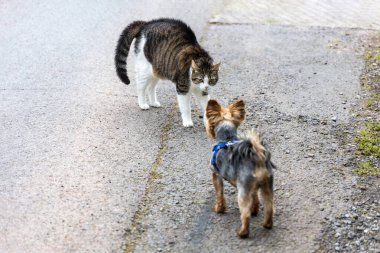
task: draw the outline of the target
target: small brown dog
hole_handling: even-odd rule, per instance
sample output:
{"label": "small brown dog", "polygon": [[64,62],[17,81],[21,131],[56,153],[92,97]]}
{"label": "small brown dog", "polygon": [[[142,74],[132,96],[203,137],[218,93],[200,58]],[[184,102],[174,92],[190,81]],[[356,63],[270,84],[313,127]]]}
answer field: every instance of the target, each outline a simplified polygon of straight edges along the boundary
{"label": "small brown dog", "polygon": [[223,179],[225,179],[238,189],[238,202],[241,215],[241,227],[238,234],[242,238],[248,237],[249,233],[249,226],[251,214],[257,216],[259,209],[259,203],[258,192],[260,189],[264,205],[265,213],[263,227],[270,229],[273,224],[273,170],[275,167],[271,161],[271,154],[259,135],[252,130],[246,134],[246,138],[237,138],[237,129],[245,119],[245,104],[241,99],[226,108],[222,107],[216,100],[209,100],[206,111],[207,123],[207,134],[212,139],[216,139],[217,143],[214,147],[212,161],[212,179],[216,192],[216,203],[213,210],[217,213],[223,213],[225,210],[225,202],[223,190]]}

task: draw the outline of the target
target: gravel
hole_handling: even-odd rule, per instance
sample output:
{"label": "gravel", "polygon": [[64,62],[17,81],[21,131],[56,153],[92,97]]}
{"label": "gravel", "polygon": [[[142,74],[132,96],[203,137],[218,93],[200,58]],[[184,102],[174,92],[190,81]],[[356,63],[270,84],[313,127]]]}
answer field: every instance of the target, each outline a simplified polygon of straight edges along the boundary
{"label": "gravel", "polygon": [[372,199],[374,200],[369,200],[362,203],[355,203],[346,213],[334,218],[334,219],[328,221],[325,225],[325,234],[323,242],[327,244],[326,251],[330,251],[333,247],[335,251],[354,252],[380,252],[380,237],[379,233],[380,217],[380,211],[379,209],[380,203],[378,199]]}
{"label": "gravel", "polygon": [[[359,164],[369,160],[377,167],[380,163],[380,158],[368,157],[360,154],[356,149],[355,137],[366,122],[370,121],[380,122],[379,108],[375,107],[370,108],[363,106],[354,108],[353,117],[350,124],[338,128],[335,134],[340,141],[339,145],[339,149],[343,152],[352,154],[352,158],[345,162],[347,169],[344,174],[352,178],[352,185],[353,193],[349,199],[350,205],[348,209],[336,216],[332,217],[326,217],[322,234],[319,244],[320,246],[319,251],[324,252],[380,252],[380,181],[378,176],[370,175],[358,176],[355,170]],[[367,61],[366,66],[361,77],[363,86],[365,83],[363,94],[356,99],[361,99],[363,104],[375,94],[379,94],[380,88],[380,84],[378,77],[380,77],[380,69]],[[367,51],[377,47],[373,45],[380,45],[380,37],[376,36],[371,43],[366,43],[368,45]]]}

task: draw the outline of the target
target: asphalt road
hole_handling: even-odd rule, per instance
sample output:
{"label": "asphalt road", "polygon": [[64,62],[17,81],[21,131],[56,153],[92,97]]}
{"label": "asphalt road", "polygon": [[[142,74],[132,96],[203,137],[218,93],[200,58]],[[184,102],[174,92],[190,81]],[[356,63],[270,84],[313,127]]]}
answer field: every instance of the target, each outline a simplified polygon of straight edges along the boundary
{"label": "asphalt road", "polygon": [[[252,19],[249,10],[256,10],[242,1],[146,1],[15,1],[0,4],[0,188],[0,252],[259,252],[310,252],[317,249],[316,240],[320,235],[323,218],[335,215],[349,206],[351,177],[340,173],[349,155],[339,151],[338,125],[350,124],[351,111],[360,101],[359,77],[363,66],[362,45],[366,38],[373,35],[379,24],[375,17],[353,26],[350,22],[357,17],[347,8],[347,15],[339,14],[339,28],[325,25],[326,21],[295,19],[289,24],[289,16],[270,15],[259,20]],[[273,159],[279,168],[275,175],[275,191],[276,212],[273,230],[267,231],[259,226],[262,216],[253,219],[250,239],[240,241],[236,235],[239,219],[235,190],[227,186],[228,211],[224,216],[211,213],[214,195],[208,163],[213,143],[207,139],[198,107],[194,107],[194,128],[186,129],[182,127],[176,101],[174,86],[168,82],[160,82],[158,93],[163,108],[141,111],[138,106],[133,73],[133,56],[129,60],[130,85],[126,86],[117,79],[113,63],[114,49],[121,30],[130,22],[137,19],[147,20],[158,17],[180,18],[189,24],[216,61],[221,61],[220,80],[211,95],[225,104],[241,97],[247,102],[248,118],[241,130],[254,127],[265,133],[273,151]],[[324,10],[329,20],[333,20],[336,12],[327,6]],[[268,5],[279,6],[279,1],[268,1]],[[298,11],[288,12],[299,18]]]}

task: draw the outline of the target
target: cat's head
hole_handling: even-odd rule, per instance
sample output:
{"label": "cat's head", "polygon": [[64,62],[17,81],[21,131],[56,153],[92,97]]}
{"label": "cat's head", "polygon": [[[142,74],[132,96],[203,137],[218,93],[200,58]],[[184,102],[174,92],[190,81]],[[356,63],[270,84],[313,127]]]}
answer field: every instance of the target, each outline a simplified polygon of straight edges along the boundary
{"label": "cat's head", "polygon": [[192,60],[191,63],[191,80],[194,84],[199,86],[200,89],[203,93],[203,95],[207,95],[208,93],[209,86],[215,86],[218,80],[218,74],[220,63],[216,64],[213,64],[208,60],[201,58],[200,59]]}

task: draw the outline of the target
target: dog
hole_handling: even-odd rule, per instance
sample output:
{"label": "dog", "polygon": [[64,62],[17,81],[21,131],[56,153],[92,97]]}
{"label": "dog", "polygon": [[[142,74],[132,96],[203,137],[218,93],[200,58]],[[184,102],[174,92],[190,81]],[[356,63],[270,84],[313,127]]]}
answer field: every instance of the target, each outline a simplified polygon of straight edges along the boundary
{"label": "dog", "polygon": [[257,216],[259,209],[259,202],[258,191],[260,190],[262,199],[264,202],[264,218],[263,227],[269,229],[273,227],[273,211],[274,207],[273,196],[273,170],[275,166],[271,161],[271,154],[259,134],[252,130],[247,133],[244,138],[238,138],[237,133],[237,129],[245,119],[245,105],[244,101],[240,100],[224,108],[216,100],[209,100],[206,109],[206,116],[207,122],[206,127],[208,137],[217,141],[217,145],[214,146],[212,160],[211,158],[212,180],[216,193],[216,201],[213,211],[217,213],[224,213],[226,208],[225,200],[223,190],[223,179],[227,181],[237,188],[238,194],[238,203],[241,216],[241,226],[238,234],[240,238],[245,238],[249,236],[249,226],[251,215]]}

